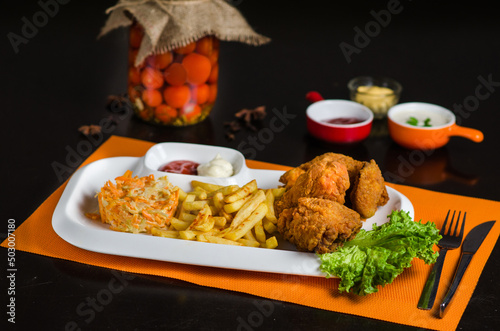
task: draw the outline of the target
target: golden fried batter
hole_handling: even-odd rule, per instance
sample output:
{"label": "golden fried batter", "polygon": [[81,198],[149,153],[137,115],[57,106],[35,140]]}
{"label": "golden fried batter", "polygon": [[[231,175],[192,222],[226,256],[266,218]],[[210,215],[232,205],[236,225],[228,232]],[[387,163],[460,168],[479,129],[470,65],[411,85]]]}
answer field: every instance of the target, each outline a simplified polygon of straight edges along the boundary
{"label": "golden fried batter", "polygon": [[324,198],[344,204],[345,200],[345,193],[350,185],[348,173],[344,164],[337,162],[321,161],[313,164],[303,173],[297,178],[294,185],[290,187],[276,203],[276,211],[278,214],[285,209],[294,207],[297,203],[299,198],[305,197]]}
{"label": "golden fried batter", "polygon": [[328,253],[333,251],[347,241],[355,237],[363,224],[358,213],[337,202],[325,199],[309,198],[299,198],[295,208],[285,209],[280,215],[278,221],[278,231],[283,235],[286,240],[296,245],[298,250],[315,252],[319,254]]}
{"label": "golden fried batter", "polygon": [[384,180],[378,166],[374,160],[364,163],[353,183],[352,189],[350,193],[350,200],[353,209],[357,211],[363,218],[369,218],[375,215],[378,206],[382,206],[386,204],[389,199]]}
{"label": "golden fried batter", "polygon": [[333,153],[327,153],[317,157],[310,161],[288,171],[281,176],[280,180],[285,186],[285,192],[281,198],[275,201],[275,209],[278,219],[278,229],[285,239],[296,245],[299,250],[308,251],[314,251],[321,254],[333,251],[344,242],[353,238],[360,230],[362,221],[374,215],[378,207],[386,204],[389,198],[381,172],[374,160],[367,162],[358,161],[346,155]]}
{"label": "golden fried batter", "polygon": [[359,171],[363,166],[363,162],[354,159],[348,156],[342,154],[334,153],[326,153],[316,157],[312,160],[290,170],[283,174],[280,178],[280,182],[285,183],[285,188],[289,188],[293,186],[300,175],[307,171],[313,164],[324,162],[339,162],[345,165],[349,174],[349,179],[354,179]]}

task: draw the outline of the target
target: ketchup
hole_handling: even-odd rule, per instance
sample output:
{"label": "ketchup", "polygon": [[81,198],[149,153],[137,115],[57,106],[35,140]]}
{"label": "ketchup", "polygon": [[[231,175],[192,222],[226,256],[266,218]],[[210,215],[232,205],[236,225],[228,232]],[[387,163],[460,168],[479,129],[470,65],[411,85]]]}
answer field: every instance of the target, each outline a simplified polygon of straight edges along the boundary
{"label": "ketchup", "polygon": [[326,120],[324,121],[330,124],[354,124],[364,122],[361,119],[352,117],[340,117],[339,118],[329,119],[331,120]]}
{"label": "ketchup", "polygon": [[195,162],[187,160],[177,160],[168,163],[160,168],[159,170],[171,173],[184,174],[193,175],[197,175],[197,168],[199,164]]}

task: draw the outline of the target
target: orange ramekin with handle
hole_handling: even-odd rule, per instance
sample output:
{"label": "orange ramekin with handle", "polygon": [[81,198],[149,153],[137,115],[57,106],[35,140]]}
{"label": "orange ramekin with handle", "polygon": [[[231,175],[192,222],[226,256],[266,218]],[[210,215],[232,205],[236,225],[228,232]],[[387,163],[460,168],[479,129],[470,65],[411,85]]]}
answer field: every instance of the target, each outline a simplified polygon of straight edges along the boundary
{"label": "orange ramekin with handle", "polygon": [[[463,127],[456,124],[456,118],[453,112],[443,107],[434,104],[419,102],[409,102],[399,104],[391,108],[388,113],[388,127],[391,138],[398,144],[406,148],[413,149],[429,150],[439,148],[447,144],[451,136],[458,136],[463,137],[478,143],[482,141],[484,137],[482,132],[475,129]],[[430,119],[431,126],[413,125],[406,123],[411,116],[422,122],[426,119]]]}

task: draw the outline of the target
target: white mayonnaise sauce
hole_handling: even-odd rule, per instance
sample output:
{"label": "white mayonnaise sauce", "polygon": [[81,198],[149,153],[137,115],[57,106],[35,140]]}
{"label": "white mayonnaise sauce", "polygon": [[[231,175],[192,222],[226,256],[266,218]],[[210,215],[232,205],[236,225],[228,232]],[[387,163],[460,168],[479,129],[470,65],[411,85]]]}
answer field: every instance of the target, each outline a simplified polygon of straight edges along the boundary
{"label": "white mayonnaise sauce", "polygon": [[215,158],[207,163],[201,164],[197,167],[198,175],[202,176],[215,177],[228,177],[232,176],[233,172],[233,167],[231,163],[221,157],[218,153]]}

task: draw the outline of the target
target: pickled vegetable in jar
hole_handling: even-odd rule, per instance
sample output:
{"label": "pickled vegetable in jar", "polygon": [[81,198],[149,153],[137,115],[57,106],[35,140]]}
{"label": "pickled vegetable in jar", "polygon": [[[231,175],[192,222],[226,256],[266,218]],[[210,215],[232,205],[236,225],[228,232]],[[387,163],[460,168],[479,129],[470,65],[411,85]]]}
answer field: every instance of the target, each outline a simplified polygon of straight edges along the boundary
{"label": "pickled vegetable in jar", "polygon": [[186,126],[201,122],[209,115],[215,103],[217,92],[219,41],[232,42],[241,42],[255,47],[268,43],[270,39],[254,31],[235,6],[228,1],[210,0],[166,0],[162,1],[120,0],[106,11],[109,16],[99,34],[99,38],[118,28],[130,28],[128,79],[128,93],[137,116],[149,123],[170,126]]}
{"label": "pickled vegetable in jar", "polygon": [[195,124],[204,120],[210,113],[216,101],[218,70],[219,40],[213,36],[206,36],[196,41],[164,53],[149,55],[139,66],[135,65],[136,57],[144,35],[144,31],[141,25],[134,23],[130,29],[129,69],[128,76],[128,93],[136,115],[146,122],[162,125],[177,126],[183,126]]}

